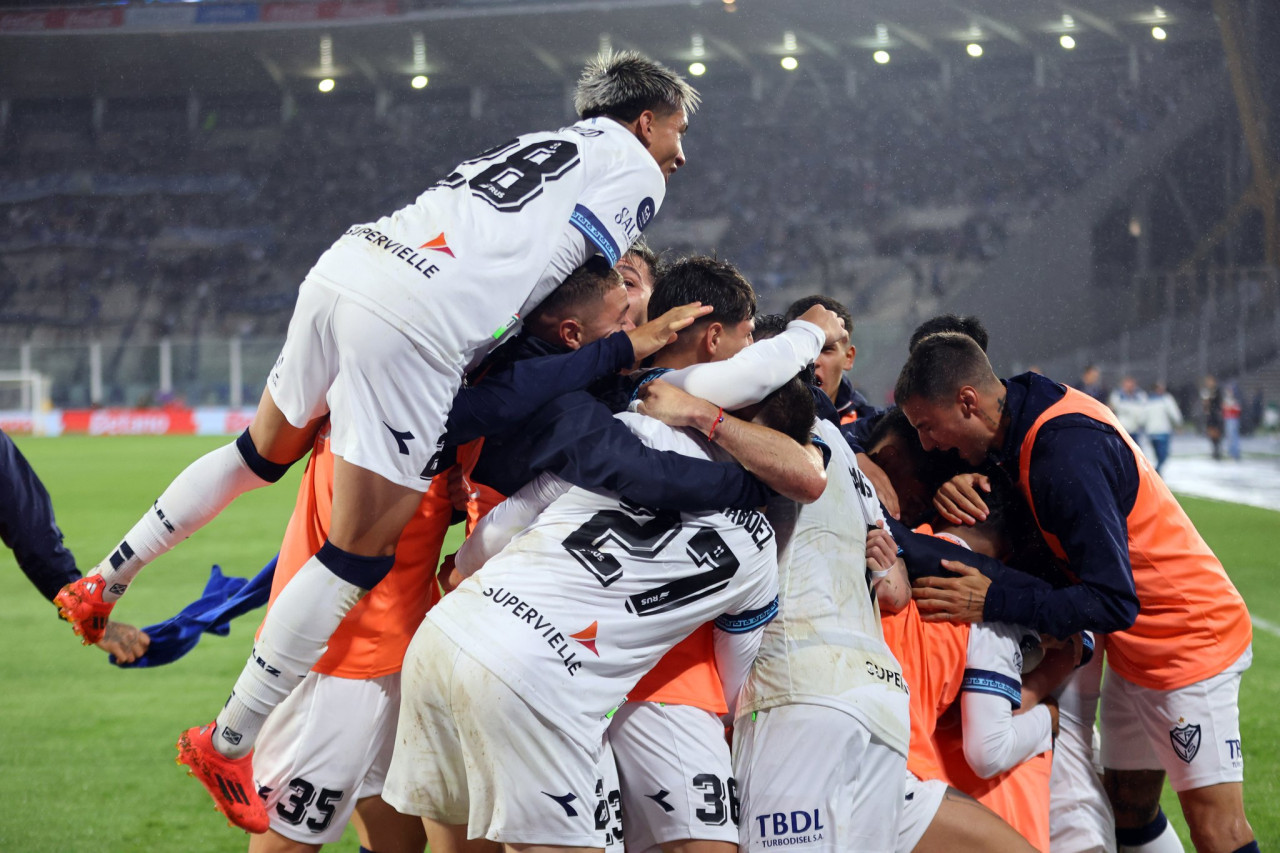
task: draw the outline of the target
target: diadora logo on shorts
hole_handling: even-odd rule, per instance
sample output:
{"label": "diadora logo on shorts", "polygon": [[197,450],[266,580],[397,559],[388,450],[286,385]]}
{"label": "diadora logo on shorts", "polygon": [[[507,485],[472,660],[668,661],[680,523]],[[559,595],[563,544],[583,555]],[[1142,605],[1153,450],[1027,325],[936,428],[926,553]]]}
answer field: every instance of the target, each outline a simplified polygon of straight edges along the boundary
{"label": "diadora logo on shorts", "polygon": [[445,234],[442,232],[434,238],[418,247],[421,249],[429,249],[446,254],[451,258],[456,257],[451,249],[447,244]]}
{"label": "diadora logo on shorts", "polygon": [[[382,250],[403,261],[417,271],[424,277],[429,279],[439,272],[439,267],[432,263],[429,256],[419,254],[412,246],[391,237],[373,228],[365,226],[352,226],[343,235],[364,239],[375,248]],[[445,243],[443,233],[418,248],[427,248],[453,256],[452,252]]]}
{"label": "diadora logo on shorts", "polygon": [[1170,738],[1173,749],[1180,759],[1187,763],[1191,762],[1198,752],[1201,742],[1201,726],[1186,723],[1185,718],[1180,717],[1178,722],[1182,724],[1171,729]]}
{"label": "diadora logo on shorts", "polygon": [[815,808],[811,811],[805,810],[787,812],[778,812],[754,816],[763,847],[780,847],[816,843],[824,838],[823,831],[826,827],[822,820],[819,809]]}
{"label": "diadora logo on shorts", "polygon": [[486,587],[483,592],[484,597],[524,623],[545,640],[559,658],[570,676],[575,676],[582,663],[570,645],[570,639],[584,646],[598,656],[595,646],[596,623],[581,631],[567,636],[535,608],[530,606],[514,593],[503,588]]}

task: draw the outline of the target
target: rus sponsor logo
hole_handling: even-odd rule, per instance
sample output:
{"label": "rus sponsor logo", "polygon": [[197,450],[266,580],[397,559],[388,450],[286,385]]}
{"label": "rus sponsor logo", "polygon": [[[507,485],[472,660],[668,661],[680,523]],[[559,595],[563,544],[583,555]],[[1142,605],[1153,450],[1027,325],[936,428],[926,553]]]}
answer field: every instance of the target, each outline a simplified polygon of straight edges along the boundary
{"label": "rus sponsor logo", "polygon": [[570,676],[575,676],[583,663],[570,645],[571,641],[583,645],[598,656],[595,643],[596,623],[583,630],[566,636],[551,620],[512,592],[503,588],[484,587],[483,595],[505,612],[528,625],[555,653]]}

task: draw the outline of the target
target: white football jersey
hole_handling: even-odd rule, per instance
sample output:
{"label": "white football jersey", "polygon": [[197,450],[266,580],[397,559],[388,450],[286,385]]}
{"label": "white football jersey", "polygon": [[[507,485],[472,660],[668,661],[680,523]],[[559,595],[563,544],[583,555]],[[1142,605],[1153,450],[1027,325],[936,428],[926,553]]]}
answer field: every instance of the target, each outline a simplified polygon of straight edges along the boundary
{"label": "white football jersey", "polygon": [[309,274],[362,304],[407,335],[444,366],[460,372],[476,362],[570,273],[597,252],[615,264],[653,218],[663,201],[666,182],[655,160],[631,131],[612,119],[596,117],[557,131],[527,134],[465,162],[407,206],[375,222],[353,225],[321,257]]}
{"label": "white football jersey", "polygon": [[[586,491],[546,472],[488,514],[457,555],[458,569],[468,578],[429,612],[427,618],[555,725],[586,748],[597,749],[610,712],[622,703],[633,686],[668,650],[702,624],[723,616],[729,630],[742,633],[762,626],[776,611],[777,579],[774,533],[764,515],[753,510],[689,513],[650,510],[624,503],[616,495]],[[701,438],[639,414],[618,414],[648,445],[698,458],[728,458]]]}
{"label": "white football jersey", "polygon": [[814,429],[831,451],[825,491],[808,506],[778,498],[770,503],[769,516],[779,536],[779,610],[776,618],[765,627],[761,647],[740,699],[737,716],[786,704],[813,704],[834,708],[853,715],[888,746],[906,755],[909,735],[909,697],[898,663],[884,641],[878,607],[869,588],[865,554],[867,530],[883,517],[872,485],[858,470],[854,454],[835,426],[821,420]]}
{"label": "white football jersey", "polygon": [[1034,630],[1013,624],[1000,622],[992,623],[982,622],[972,624],[967,647],[966,667],[961,688],[962,692],[980,692],[1007,698],[1014,709],[1021,708],[1021,677],[1025,650],[1040,647],[1040,635]]}

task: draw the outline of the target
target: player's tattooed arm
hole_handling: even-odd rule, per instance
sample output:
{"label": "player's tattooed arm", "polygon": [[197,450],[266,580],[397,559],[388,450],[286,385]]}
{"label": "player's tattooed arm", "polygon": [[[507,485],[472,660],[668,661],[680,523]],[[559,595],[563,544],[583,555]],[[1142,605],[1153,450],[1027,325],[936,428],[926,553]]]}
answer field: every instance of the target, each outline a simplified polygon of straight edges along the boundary
{"label": "player's tattooed arm", "polygon": [[643,387],[638,411],[675,427],[689,427],[699,430],[732,455],[746,469],[779,494],[802,503],[810,503],[820,497],[826,485],[826,473],[821,452],[811,444],[802,446],[781,433],[733,416],[714,404],[689,394],[662,380],[654,380]]}

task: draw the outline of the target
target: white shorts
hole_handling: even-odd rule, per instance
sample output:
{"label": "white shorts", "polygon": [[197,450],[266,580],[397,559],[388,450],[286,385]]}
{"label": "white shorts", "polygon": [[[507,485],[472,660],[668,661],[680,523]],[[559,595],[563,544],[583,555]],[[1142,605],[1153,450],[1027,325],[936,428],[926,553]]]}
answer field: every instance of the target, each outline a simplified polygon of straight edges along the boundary
{"label": "white shorts", "polygon": [[1243,759],[1239,721],[1238,695],[1242,673],[1251,665],[1252,647],[1223,672],[1182,688],[1166,691],[1153,690],[1135,685],[1109,669],[1102,685],[1101,716],[1103,766],[1115,770],[1164,770],[1175,793],[1222,783],[1243,782]]}
{"label": "white shorts", "polygon": [[909,771],[906,771],[903,806],[899,821],[895,853],[910,853],[919,842],[936,816],[948,788],[947,783],[940,780],[922,781]]}
{"label": "white shorts", "polygon": [[320,845],[338,842],[359,799],[380,795],[394,745],[400,694],[400,673],[364,680],[311,673],[269,716],[259,735],[252,763],[258,790],[267,789],[266,804],[272,830],[299,843]]}
{"label": "white shorts", "polygon": [[740,851],[758,851],[782,849],[839,853],[881,853],[896,848],[899,818],[904,803],[905,757],[877,739],[850,714],[816,705],[786,705],[755,713],[737,721],[734,736],[734,767],[741,795]]}
{"label": "white shorts", "polygon": [[429,470],[461,379],[456,370],[447,366],[372,311],[310,278],[302,283],[283,347],[266,384],[274,402],[291,424],[300,428],[327,412],[331,414],[331,445],[334,453],[350,463],[417,491],[426,491],[430,478]]}
{"label": "white shorts", "polygon": [[682,840],[739,841],[737,787],[722,722],[714,713],[691,706],[629,701],[616,712],[610,722],[609,735],[615,754],[622,791],[627,851],[647,853],[662,844]]}
{"label": "white shorts", "polygon": [[468,838],[485,838],[507,844],[600,847],[604,836],[596,830],[598,759],[557,729],[428,620],[422,623],[408,648],[402,674],[402,698],[397,741],[382,798],[402,813],[425,817],[449,825],[468,825]]}

